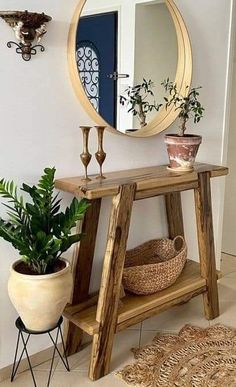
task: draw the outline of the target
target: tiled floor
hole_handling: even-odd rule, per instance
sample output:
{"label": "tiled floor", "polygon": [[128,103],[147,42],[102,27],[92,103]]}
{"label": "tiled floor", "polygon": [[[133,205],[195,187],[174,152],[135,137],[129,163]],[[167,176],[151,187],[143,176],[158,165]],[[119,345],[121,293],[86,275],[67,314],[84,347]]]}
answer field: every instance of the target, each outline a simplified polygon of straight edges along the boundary
{"label": "tiled floor", "polygon": [[[130,329],[120,333],[116,336],[112,359],[111,374],[104,378],[96,382],[91,382],[87,376],[87,371],[91,346],[88,346],[78,354],[72,356],[69,360],[71,368],[70,374],[64,370],[61,362],[57,359],[51,384],[51,387],[75,387],[79,386],[84,387],[90,386],[99,387],[121,387],[126,386],[121,380],[114,376],[114,373],[125,364],[132,362],[133,357],[130,349],[150,342],[155,335],[157,331],[166,332],[177,332],[185,323],[190,323],[204,327],[220,322],[230,326],[236,327],[236,258],[223,253],[222,258],[222,270],[225,276],[221,279],[219,284],[221,311],[221,316],[210,323],[204,319],[201,296],[196,298],[184,305],[173,308],[159,316],[147,320],[141,325],[135,326],[135,329]],[[0,382],[0,387],[29,387],[33,386],[31,376],[28,371],[18,375],[13,384],[8,381]],[[35,368],[35,375],[38,383],[38,387],[45,387],[48,374],[49,363],[45,363]]]}

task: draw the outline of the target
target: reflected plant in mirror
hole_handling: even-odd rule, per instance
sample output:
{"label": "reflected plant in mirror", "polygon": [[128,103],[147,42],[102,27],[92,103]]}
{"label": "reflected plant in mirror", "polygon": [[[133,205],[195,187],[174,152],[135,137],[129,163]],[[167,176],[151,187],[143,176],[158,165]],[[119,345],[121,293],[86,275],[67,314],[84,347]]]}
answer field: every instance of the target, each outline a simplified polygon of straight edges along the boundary
{"label": "reflected plant in mirror", "polygon": [[185,95],[182,95],[179,91],[176,84],[168,79],[162,82],[162,85],[167,93],[168,93],[170,98],[164,97],[166,110],[172,105],[174,105],[176,111],[178,111],[178,117],[180,121],[179,134],[166,134],[165,139],[170,161],[170,169],[179,172],[188,172],[192,170],[199,147],[202,141],[202,137],[194,134],[186,134],[187,126],[187,122],[192,119],[194,124],[199,123],[203,116],[205,110],[200,101],[199,100],[199,90],[203,87],[191,87],[187,84]]}
{"label": "reflected plant in mirror", "polygon": [[198,123],[201,119],[205,110],[198,99],[199,95],[199,91],[202,87],[201,86],[197,87],[190,88],[190,86],[186,86],[187,96],[184,96],[179,93],[177,89],[177,85],[168,79],[162,82],[162,84],[166,92],[168,92],[171,98],[164,97],[166,104],[166,109],[174,103],[175,109],[180,111],[178,116],[181,122],[179,134],[180,136],[184,136],[187,129],[186,124],[192,118],[194,123]]}
{"label": "reflected plant in mirror", "polygon": [[145,127],[147,124],[147,114],[153,111],[158,111],[162,105],[155,102],[155,96],[153,90],[155,86],[153,81],[151,79],[147,81],[144,77],[142,82],[144,83],[133,86],[133,87],[129,86],[125,91],[125,95],[120,95],[120,105],[128,107],[128,113],[131,113],[138,118],[141,128]]}

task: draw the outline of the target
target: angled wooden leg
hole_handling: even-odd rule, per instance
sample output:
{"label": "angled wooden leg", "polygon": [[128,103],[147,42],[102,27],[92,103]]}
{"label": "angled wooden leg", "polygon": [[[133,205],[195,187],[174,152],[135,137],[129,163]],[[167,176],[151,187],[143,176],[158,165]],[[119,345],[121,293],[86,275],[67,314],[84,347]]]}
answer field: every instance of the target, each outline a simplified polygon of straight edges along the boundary
{"label": "angled wooden leg", "polygon": [[215,256],[213,225],[212,212],[211,197],[210,174],[209,172],[199,173],[199,188],[195,190],[195,203],[197,224],[200,261],[201,273],[202,277],[206,279],[207,287],[207,292],[203,294],[204,300],[204,305],[206,318],[210,320],[219,316],[219,306],[217,282],[217,278]]}
{"label": "angled wooden leg", "polygon": [[94,335],[89,375],[92,380],[96,380],[109,373],[109,369],[113,343],[114,336],[116,328],[118,308],[124,263],[126,251],[126,247],[130,223],[131,214],[134,197],[136,189],[136,184],[128,184],[120,187],[120,191],[118,195],[114,197],[111,212],[106,252],[104,260],[100,291],[97,310],[97,314],[96,318],[100,325],[100,329],[98,334]]}
{"label": "angled wooden leg", "polygon": [[[165,194],[165,203],[167,219],[168,229],[169,238],[173,239],[177,236],[180,235],[184,237],[184,226],[183,217],[182,206],[181,193],[179,192],[175,192],[171,193]],[[186,300],[181,303],[182,304],[188,303],[189,301],[190,300]]]}
{"label": "angled wooden leg", "polygon": [[[98,199],[91,201],[91,205],[85,215],[82,225],[78,226],[83,233],[85,234],[80,243],[75,247],[72,265],[72,271],[74,279],[74,285],[71,297],[71,304],[75,305],[86,300],[88,298],[91,274],[94,254],[98,225],[101,203],[101,199]],[[69,356],[79,351],[82,338],[82,331],[71,322],[67,321],[65,324],[64,334],[66,347],[66,354]]]}
{"label": "angled wooden leg", "polygon": [[173,239],[178,235],[184,236],[184,231],[183,218],[182,209],[181,194],[180,192],[176,192],[174,193],[169,193],[165,195],[165,201],[167,217],[169,236],[172,240]]}

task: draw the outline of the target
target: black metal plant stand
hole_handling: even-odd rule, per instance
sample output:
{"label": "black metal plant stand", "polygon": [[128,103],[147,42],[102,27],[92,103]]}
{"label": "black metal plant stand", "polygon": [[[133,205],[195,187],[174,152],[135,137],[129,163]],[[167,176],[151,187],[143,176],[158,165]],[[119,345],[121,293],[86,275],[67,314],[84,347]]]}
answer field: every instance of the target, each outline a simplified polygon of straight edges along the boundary
{"label": "black metal plant stand", "polygon": [[[63,321],[63,317],[60,318],[56,326],[49,330],[40,332],[31,331],[26,328],[23,323],[20,317],[15,322],[16,327],[18,330],[18,334],[15,354],[13,367],[11,377],[11,382],[13,382],[15,377],[21,361],[24,353],[25,353],[27,358],[34,385],[34,387],[38,387],[37,386],[35,378],[30,360],[29,355],[27,348],[28,343],[31,335],[35,335],[48,334],[53,344],[53,351],[51,363],[48,380],[47,387],[49,387],[51,379],[53,366],[56,352],[57,352],[61,359],[68,373],[70,370],[65,350],[65,346],[61,328],[61,325]],[[21,339],[23,345],[23,349],[20,356],[18,360],[17,359],[19,349],[20,339]],[[63,354],[59,351],[58,346],[58,340],[60,337],[62,344]],[[57,328],[56,339],[55,337],[55,341],[50,333]],[[24,336],[24,332],[26,335],[28,336]]]}

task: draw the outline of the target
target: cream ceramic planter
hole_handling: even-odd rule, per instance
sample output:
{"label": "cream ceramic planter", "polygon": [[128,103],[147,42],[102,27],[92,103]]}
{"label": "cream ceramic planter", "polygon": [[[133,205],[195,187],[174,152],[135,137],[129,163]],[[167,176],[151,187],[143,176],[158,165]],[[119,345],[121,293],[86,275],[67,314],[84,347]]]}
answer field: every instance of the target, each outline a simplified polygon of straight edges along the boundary
{"label": "cream ceramic planter", "polygon": [[40,275],[29,275],[18,273],[15,269],[20,260],[16,261],[12,266],[10,272],[10,277],[8,283],[8,292],[10,299],[26,327],[30,330],[35,331],[44,331],[54,327],[58,321],[71,295],[72,283],[72,274],[71,274],[69,262],[64,259],[61,259],[66,263],[66,267],[60,271],[52,274]]}

